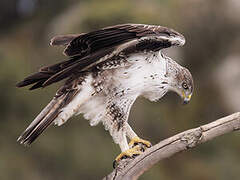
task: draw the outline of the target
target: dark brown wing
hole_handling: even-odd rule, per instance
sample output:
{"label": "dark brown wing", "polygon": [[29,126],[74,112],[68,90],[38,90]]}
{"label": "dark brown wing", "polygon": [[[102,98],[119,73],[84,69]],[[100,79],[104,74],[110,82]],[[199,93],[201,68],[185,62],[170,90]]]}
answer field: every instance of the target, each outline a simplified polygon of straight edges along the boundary
{"label": "dark brown wing", "polygon": [[36,83],[29,89],[34,89],[47,86],[53,83],[57,82],[70,76],[73,74],[77,74],[89,70],[96,65],[105,61],[109,61],[119,59],[118,55],[125,55],[125,57],[130,54],[146,50],[155,51],[172,46],[177,45],[181,46],[185,43],[185,39],[180,33],[168,28],[160,26],[136,24],[124,24],[104,28],[99,30],[84,34],[75,37],[71,36],[65,38],[53,40],[53,42],[61,42],[59,44],[65,44],[70,41],[64,52],[70,59],[51,66],[39,69],[40,71],[24,79],[24,80],[17,84],[17,88]]}
{"label": "dark brown wing", "polygon": [[64,53],[68,56],[74,56],[78,55],[81,56],[85,56],[95,52],[102,49],[110,47],[117,46],[131,40],[147,36],[180,36],[184,38],[181,34],[171,29],[165,27],[159,26],[150,25],[136,24],[122,24],[120,25],[119,25],[108,27],[79,36],[72,40],[68,45],[64,51]]}
{"label": "dark brown wing", "polygon": [[29,90],[33,90],[38,88],[47,86],[51,84],[62,80],[75,74],[81,74],[85,72],[81,70],[85,67],[96,62],[99,58],[104,57],[111,52],[113,51],[110,47],[109,49],[105,49],[96,53],[91,55],[84,58],[79,58],[78,56],[72,57],[69,60],[65,61],[49,66],[41,68],[39,71],[27,77],[15,85],[18,87],[22,87],[34,84]]}
{"label": "dark brown wing", "polygon": [[29,89],[31,90],[36,89],[40,87],[42,87],[43,83],[52,76],[58,72],[59,72],[64,69],[71,65],[75,60],[73,57],[72,59],[55,64],[50,66],[44,67],[43,67],[37,72],[27,77],[22,81],[16,84],[18,85],[15,86],[19,87],[23,87],[28,85],[35,84]]}

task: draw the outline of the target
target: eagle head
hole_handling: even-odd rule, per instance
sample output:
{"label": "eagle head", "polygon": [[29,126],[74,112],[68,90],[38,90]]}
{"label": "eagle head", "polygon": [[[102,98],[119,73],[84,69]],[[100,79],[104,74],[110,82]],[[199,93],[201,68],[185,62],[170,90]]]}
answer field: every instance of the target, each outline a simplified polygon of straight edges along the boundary
{"label": "eagle head", "polygon": [[192,94],[194,89],[193,80],[192,76],[190,72],[187,68],[183,67],[178,64],[176,65],[174,62],[174,66],[172,66],[169,70],[171,71],[167,73],[169,74],[171,80],[169,83],[169,87],[168,89],[177,93],[183,100],[183,104],[188,104],[191,99]]}

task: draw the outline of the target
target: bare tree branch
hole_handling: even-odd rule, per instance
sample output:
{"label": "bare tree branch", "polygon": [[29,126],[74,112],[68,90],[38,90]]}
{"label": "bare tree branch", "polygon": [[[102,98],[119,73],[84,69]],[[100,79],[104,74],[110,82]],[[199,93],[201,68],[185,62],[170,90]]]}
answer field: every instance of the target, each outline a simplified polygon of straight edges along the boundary
{"label": "bare tree branch", "polygon": [[178,134],[162,141],[150,148],[145,151],[145,152],[134,159],[122,159],[116,169],[114,169],[112,173],[111,173],[102,179],[107,180],[122,180],[120,179],[129,180],[136,179],[155,164],[159,161],[163,159],[168,158],[179,152],[195,147],[200,144],[204,143],[224,134],[235,131],[240,129],[240,112],[222,118],[217,120],[211,123],[201,126],[197,128],[191,129]]}

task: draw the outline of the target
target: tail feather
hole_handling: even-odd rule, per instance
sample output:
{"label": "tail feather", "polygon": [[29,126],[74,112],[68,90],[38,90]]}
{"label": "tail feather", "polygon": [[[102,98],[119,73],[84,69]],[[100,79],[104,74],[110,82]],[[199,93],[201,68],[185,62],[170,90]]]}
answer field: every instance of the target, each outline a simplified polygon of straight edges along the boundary
{"label": "tail feather", "polygon": [[18,141],[22,144],[29,145],[48,127],[53,121],[54,119],[59,113],[60,103],[58,106],[57,104],[59,100],[59,99],[54,98],[42,111],[27,128],[20,136],[17,141]]}
{"label": "tail feather", "polygon": [[64,107],[74,98],[78,91],[79,90],[72,90],[58,97],[54,97],[53,99],[42,111],[27,128],[20,136],[17,141],[25,145],[30,145],[44,130],[50,126],[62,111],[60,110]]}

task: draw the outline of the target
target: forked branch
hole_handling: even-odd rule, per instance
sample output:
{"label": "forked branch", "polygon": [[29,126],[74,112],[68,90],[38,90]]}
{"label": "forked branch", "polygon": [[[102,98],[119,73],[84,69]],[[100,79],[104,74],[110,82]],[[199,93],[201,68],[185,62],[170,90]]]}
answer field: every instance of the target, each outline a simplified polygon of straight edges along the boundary
{"label": "forked branch", "polygon": [[111,173],[102,179],[107,180],[131,180],[136,179],[155,164],[161,160],[170,157],[179,152],[195,147],[200,144],[204,143],[224,134],[235,131],[240,129],[240,112],[224,117],[213,122],[196,128],[185,131],[162,141],[150,148],[145,151],[145,152],[134,159],[123,159],[119,164],[115,170]]}

